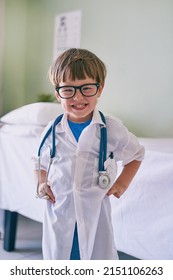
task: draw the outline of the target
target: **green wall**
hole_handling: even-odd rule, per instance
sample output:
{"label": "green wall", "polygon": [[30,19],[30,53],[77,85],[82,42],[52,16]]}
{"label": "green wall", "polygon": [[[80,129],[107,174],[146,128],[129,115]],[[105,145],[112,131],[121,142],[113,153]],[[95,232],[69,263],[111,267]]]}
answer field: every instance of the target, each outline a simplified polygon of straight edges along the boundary
{"label": "green wall", "polygon": [[47,92],[52,90],[50,87],[47,76],[48,69],[51,62],[52,56],[53,31],[54,21],[54,13],[49,1],[35,0],[5,0],[5,37],[4,60],[3,91],[3,108],[5,113],[24,104],[25,104],[37,101],[38,94],[42,92]]}
{"label": "green wall", "polygon": [[53,47],[54,19],[57,14],[80,9],[82,13],[82,22],[81,47],[89,49],[97,54],[107,64],[108,74],[103,95],[99,104],[100,109],[121,118],[128,127],[139,136],[156,137],[173,137],[173,37],[173,0],[109,0],[105,1],[95,0],[15,0],[5,0],[5,38],[2,92],[3,90],[3,113],[7,112],[22,105],[37,101],[37,95],[42,92],[53,92],[47,76],[48,69],[52,61]]}

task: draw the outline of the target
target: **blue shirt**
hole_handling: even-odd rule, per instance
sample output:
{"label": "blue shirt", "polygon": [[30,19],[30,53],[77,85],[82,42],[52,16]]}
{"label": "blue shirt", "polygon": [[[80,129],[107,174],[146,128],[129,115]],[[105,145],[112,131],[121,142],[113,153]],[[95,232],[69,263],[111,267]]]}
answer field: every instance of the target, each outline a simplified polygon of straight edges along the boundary
{"label": "blue shirt", "polygon": [[71,130],[72,131],[75,138],[78,143],[78,141],[80,136],[84,128],[88,126],[90,124],[91,120],[92,119],[88,120],[82,123],[76,123],[69,120],[68,121],[69,126]]}

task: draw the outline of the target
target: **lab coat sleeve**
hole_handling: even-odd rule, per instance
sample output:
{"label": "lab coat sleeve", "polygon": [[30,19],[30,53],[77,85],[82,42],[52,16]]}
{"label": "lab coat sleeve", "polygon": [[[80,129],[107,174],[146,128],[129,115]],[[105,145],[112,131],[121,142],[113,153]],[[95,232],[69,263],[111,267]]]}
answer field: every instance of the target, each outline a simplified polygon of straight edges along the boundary
{"label": "lab coat sleeve", "polygon": [[[49,136],[46,140],[41,150],[41,154],[40,159],[41,157],[40,165],[40,169],[43,170],[47,171],[47,167],[50,159],[50,152],[51,142],[50,144],[51,139],[51,135],[49,135]],[[38,157],[37,155],[33,155],[31,159],[32,159],[33,164],[33,168],[34,170],[38,170]],[[46,133],[52,124],[52,122],[50,122],[46,127],[43,132],[40,138],[40,142],[39,144],[40,146],[40,144]],[[39,145],[38,148],[39,149]]]}
{"label": "lab coat sleeve", "polygon": [[113,151],[115,160],[118,161],[122,161],[123,166],[133,161],[133,160],[142,161],[144,157],[144,148],[139,142],[137,138],[133,133],[129,132],[127,128],[120,122],[114,119],[108,118],[107,122],[108,132],[108,142],[110,138],[111,147],[112,151]]}

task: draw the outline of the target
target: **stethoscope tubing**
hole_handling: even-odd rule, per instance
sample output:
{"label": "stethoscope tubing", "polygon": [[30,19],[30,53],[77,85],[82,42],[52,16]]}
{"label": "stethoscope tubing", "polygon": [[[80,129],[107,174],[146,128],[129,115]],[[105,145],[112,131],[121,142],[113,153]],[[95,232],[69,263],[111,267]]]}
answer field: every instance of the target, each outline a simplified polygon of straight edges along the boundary
{"label": "stethoscope tubing", "polygon": [[[46,189],[47,184],[48,180],[48,177],[51,165],[55,156],[56,150],[56,141],[55,132],[56,126],[61,120],[63,116],[63,114],[56,118],[53,124],[48,130],[42,140],[38,150],[38,175],[37,190],[36,197],[41,198],[46,198],[47,200]],[[106,171],[104,167],[104,162],[106,161],[107,155],[107,136],[106,121],[104,116],[102,112],[99,111],[101,117],[103,122],[104,123],[100,125],[100,143],[99,160],[99,164],[98,168],[100,176],[104,176],[109,177],[106,175]],[[50,150],[50,159],[46,174],[46,177],[43,190],[41,194],[39,193],[40,177],[41,156],[41,151],[46,140],[51,133],[52,135],[52,146]]]}
{"label": "stethoscope tubing", "polygon": [[104,171],[105,171],[104,164],[105,160],[106,162],[107,152],[107,136],[106,121],[104,116],[102,112],[99,111],[103,122],[104,124],[101,125],[100,134],[100,145],[99,160],[99,164],[98,168],[99,172],[100,173]]}

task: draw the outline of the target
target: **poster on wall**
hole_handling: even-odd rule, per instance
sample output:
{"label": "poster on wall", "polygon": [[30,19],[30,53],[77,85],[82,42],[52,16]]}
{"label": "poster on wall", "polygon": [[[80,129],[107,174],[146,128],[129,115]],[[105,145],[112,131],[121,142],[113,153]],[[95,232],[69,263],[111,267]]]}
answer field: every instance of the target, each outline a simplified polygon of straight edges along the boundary
{"label": "poster on wall", "polygon": [[57,15],[55,19],[54,38],[54,42],[53,59],[56,59],[58,55],[59,55],[64,51],[69,48],[76,47],[74,48],[78,48],[80,47],[81,27],[81,12],[82,11],[78,10],[77,11],[73,11]]}

